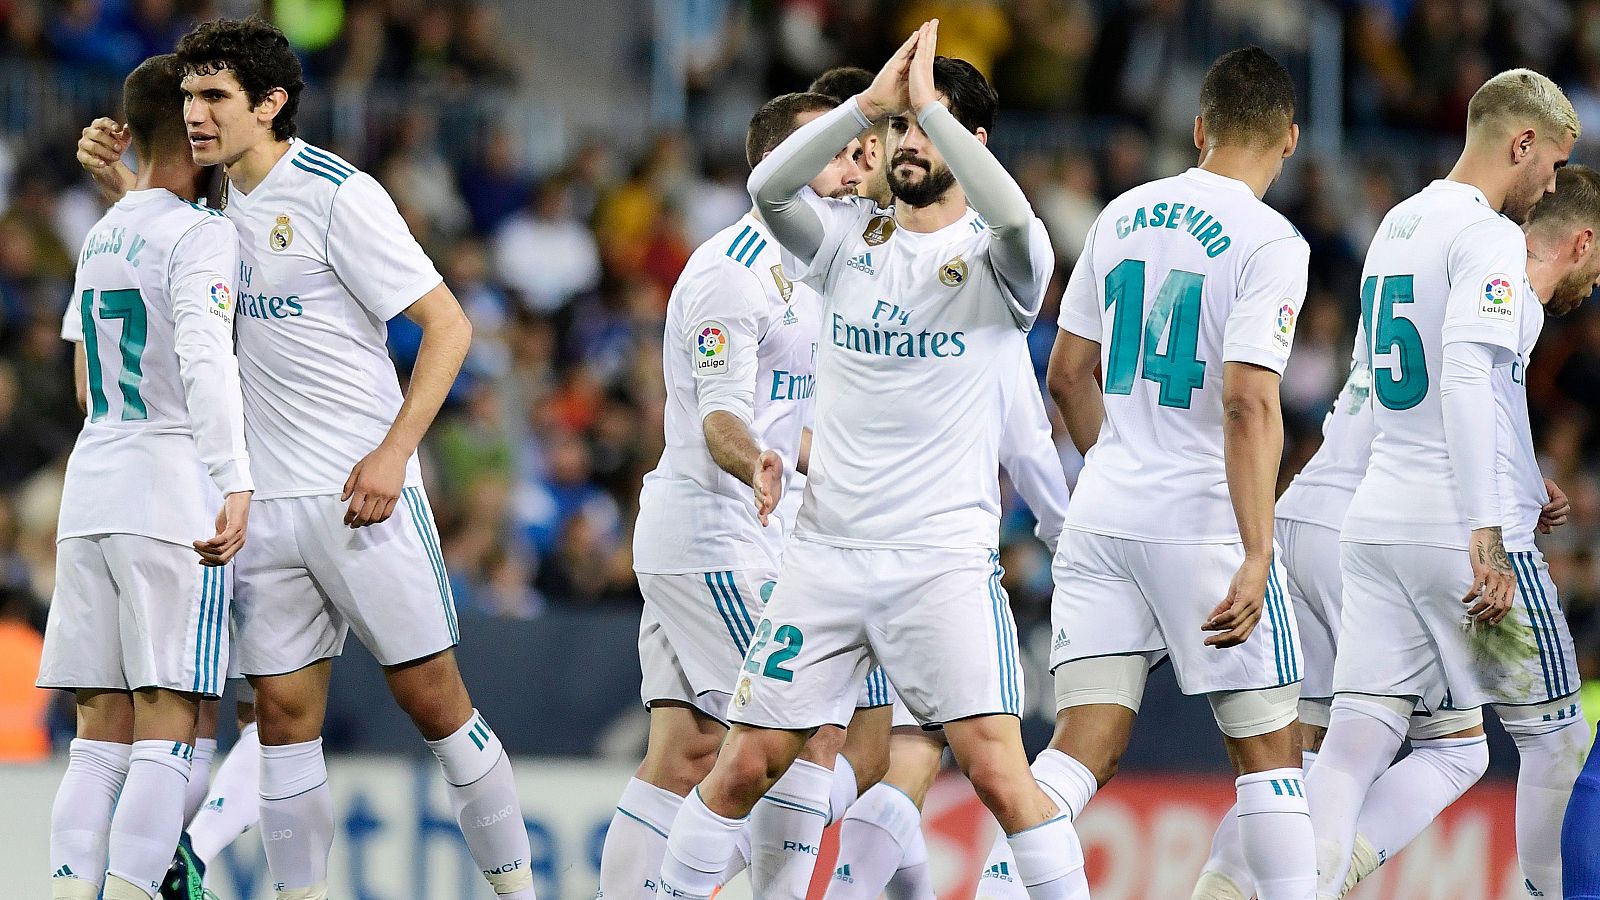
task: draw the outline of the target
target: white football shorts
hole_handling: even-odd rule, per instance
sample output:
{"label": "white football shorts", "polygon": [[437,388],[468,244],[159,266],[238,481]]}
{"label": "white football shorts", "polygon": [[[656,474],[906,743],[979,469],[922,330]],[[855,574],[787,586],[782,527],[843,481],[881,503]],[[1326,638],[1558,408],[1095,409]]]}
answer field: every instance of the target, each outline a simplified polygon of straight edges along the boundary
{"label": "white football shorts", "polygon": [[862,683],[877,662],[909,711],[924,726],[988,714],[1020,715],[1023,699],[1016,631],[1003,587],[997,551],[982,549],[844,549],[797,537],[787,544],[777,585],[743,663],[729,709],[729,720],[756,726],[791,729],[848,724],[860,697]]}
{"label": "white football shorts", "polygon": [[1201,629],[1204,622],[1225,597],[1244,555],[1242,544],[1180,544],[1148,542],[1068,529],[1063,534],[1053,566],[1052,640],[1051,669],[1080,658],[1146,653],[1153,666],[1170,656],[1181,691],[1188,694],[1261,689],[1299,682],[1303,670],[1294,616],[1283,587],[1282,567],[1276,556],[1270,569],[1261,619],[1244,644],[1220,649],[1203,643],[1212,634]]}
{"label": "white football shorts", "polygon": [[674,701],[689,705],[724,723],[736,675],[752,639],[764,605],[763,598],[771,593],[775,571],[747,569],[689,574],[636,574],[644,600],[638,643],[642,672],[641,699],[647,708],[658,701]]}
{"label": "white football shorts", "polygon": [[233,590],[233,567],[204,567],[193,548],[140,535],[110,534],[65,538],[57,543],[56,586],[48,617],[42,661],[37,682],[39,687],[129,690],[159,688],[216,697],[223,691],[229,652],[229,611]]}
{"label": "white football shorts", "polygon": [[246,675],[280,675],[339,654],[350,629],[383,666],[417,660],[454,646],[459,639],[455,608],[430,507],[421,487],[406,487],[389,520],[353,530],[342,523],[348,505],[335,494],[271,499],[252,502],[249,539],[236,560],[236,617],[239,670]]}
{"label": "white football shorts", "polygon": [[1302,521],[1279,519],[1276,523],[1275,535],[1287,590],[1296,622],[1302,657],[1302,698],[1328,700],[1333,696],[1333,669],[1340,625],[1342,588],[1340,565],[1339,533],[1336,529]]}
{"label": "white football shorts", "polygon": [[1508,706],[1540,705],[1576,693],[1579,685],[1571,636],[1541,553],[1536,550],[1509,553],[1518,581],[1517,598],[1508,616],[1493,628],[1470,621],[1463,598],[1472,582],[1469,558],[1465,550],[1421,545],[1382,545],[1342,542],[1343,606],[1340,645],[1333,678],[1335,692],[1418,698],[1423,709],[1471,709],[1487,703]]}

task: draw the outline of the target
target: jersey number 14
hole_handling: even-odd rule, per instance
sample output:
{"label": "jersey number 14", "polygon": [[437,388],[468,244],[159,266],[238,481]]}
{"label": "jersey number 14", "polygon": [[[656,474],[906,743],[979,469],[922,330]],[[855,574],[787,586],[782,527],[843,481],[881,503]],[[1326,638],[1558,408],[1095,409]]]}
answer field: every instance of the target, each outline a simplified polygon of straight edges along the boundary
{"label": "jersey number 14", "polygon": [[[1160,406],[1187,409],[1191,406],[1193,391],[1203,387],[1206,362],[1197,359],[1197,350],[1204,275],[1175,269],[1169,272],[1147,313],[1145,309],[1146,263],[1142,260],[1124,259],[1105,278],[1105,309],[1112,311],[1111,337],[1104,377],[1104,393],[1130,395],[1137,375],[1159,384],[1158,402]],[[1165,350],[1160,349],[1162,335],[1166,337]]]}
{"label": "jersey number 14", "polygon": [[140,392],[142,376],[142,355],[147,339],[147,321],[146,310],[139,289],[129,289],[99,291],[98,304],[93,289],[82,292],[81,309],[90,403],[90,421],[97,422],[103,420],[109,411],[98,352],[98,338],[95,327],[95,317],[105,320],[123,320],[118,344],[121,360],[117,383],[123,399],[121,421],[139,421],[147,419],[147,410]]}

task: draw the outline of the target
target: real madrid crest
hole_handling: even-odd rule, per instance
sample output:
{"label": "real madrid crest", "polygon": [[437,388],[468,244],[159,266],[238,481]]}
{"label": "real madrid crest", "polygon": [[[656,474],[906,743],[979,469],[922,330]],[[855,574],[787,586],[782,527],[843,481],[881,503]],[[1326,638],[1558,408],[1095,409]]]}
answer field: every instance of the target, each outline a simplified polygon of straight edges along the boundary
{"label": "real madrid crest", "polygon": [[865,243],[870,247],[878,246],[888,241],[892,235],[896,226],[892,215],[880,214],[873,217],[869,222],[862,236]]}
{"label": "real madrid crest", "polygon": [[941,265],[939,272],[939,280],[945,285],[952,288],[960,287],[965,281],[968,275],[968,267],[964,260],[958,256]]}
{"label": "real madrid crest", "polygon": [[742,709],[749,705],[751,699],[752,685],[748,676],[743,676],[738,683],[733,698],[733,702],[736,707]]}
{"label": "real madrid crest", "polygon": [[770,270],[775,284],[779,291],[784,302],[786,303],[790,302],[793,289],[793,283],[784,275],[782,264],[772,265]]}
{"label": "real madrid crest", "polygon": [[290,217],[285,214],[279,214],[276,219],[276,223],[269,233],[269,247],[274,251],[282,251],[289,247],[294,237],[294,232],[290,224]]}

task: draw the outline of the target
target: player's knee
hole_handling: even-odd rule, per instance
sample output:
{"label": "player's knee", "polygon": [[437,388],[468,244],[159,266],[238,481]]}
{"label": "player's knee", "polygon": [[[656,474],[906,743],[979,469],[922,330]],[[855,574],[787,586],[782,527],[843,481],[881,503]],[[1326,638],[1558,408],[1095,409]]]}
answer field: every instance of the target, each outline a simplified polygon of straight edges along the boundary
{"label": "player's knee", "polygon": [[1019,774],[996,760],[980,758],[971,761],[965,768],[965,772],[976,794],[985,807],[1003,824],[1024,819],[1032,806],[1037,805],[1039,790],[1030,772],[1025,769]]}
{"label": "player's knee", "polygon": [[793,733],[768,729],[746,729],[735,727],[720,754],[717,765],[721,782],[728,792],[752,803],[767,791],[797,757],[802,742]]}

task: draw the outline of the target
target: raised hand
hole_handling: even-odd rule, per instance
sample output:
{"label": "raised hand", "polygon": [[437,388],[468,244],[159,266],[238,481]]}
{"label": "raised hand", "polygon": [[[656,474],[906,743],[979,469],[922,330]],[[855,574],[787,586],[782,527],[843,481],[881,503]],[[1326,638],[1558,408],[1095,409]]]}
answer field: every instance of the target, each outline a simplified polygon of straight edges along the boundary
{"label": "raised hand", "polygon": [[907,81],[907,73],[922,30],[918,28],[902,45],[880,71],[866,91],[859,95],[858,102],[862,112],[867,118],[874,121],[903,112],[910,106]]}
{"label": "raised hand", "polygon": [[915,37],[916,46],[907,77],[909,109],[914,113],[919,112],[929,104],[939,101],[933,74],[933,64],[935,57],[939,19],[934,19],[922,25]]}
{"label": "raised hand", "polygon": [[89,172],[106,198],[113,202],[120,199],[135,184],[136,176],[120,159],[132,140],[128,127],[106,117],[99,117],[82,130],[77,147],[76,157],[81,166]]}

